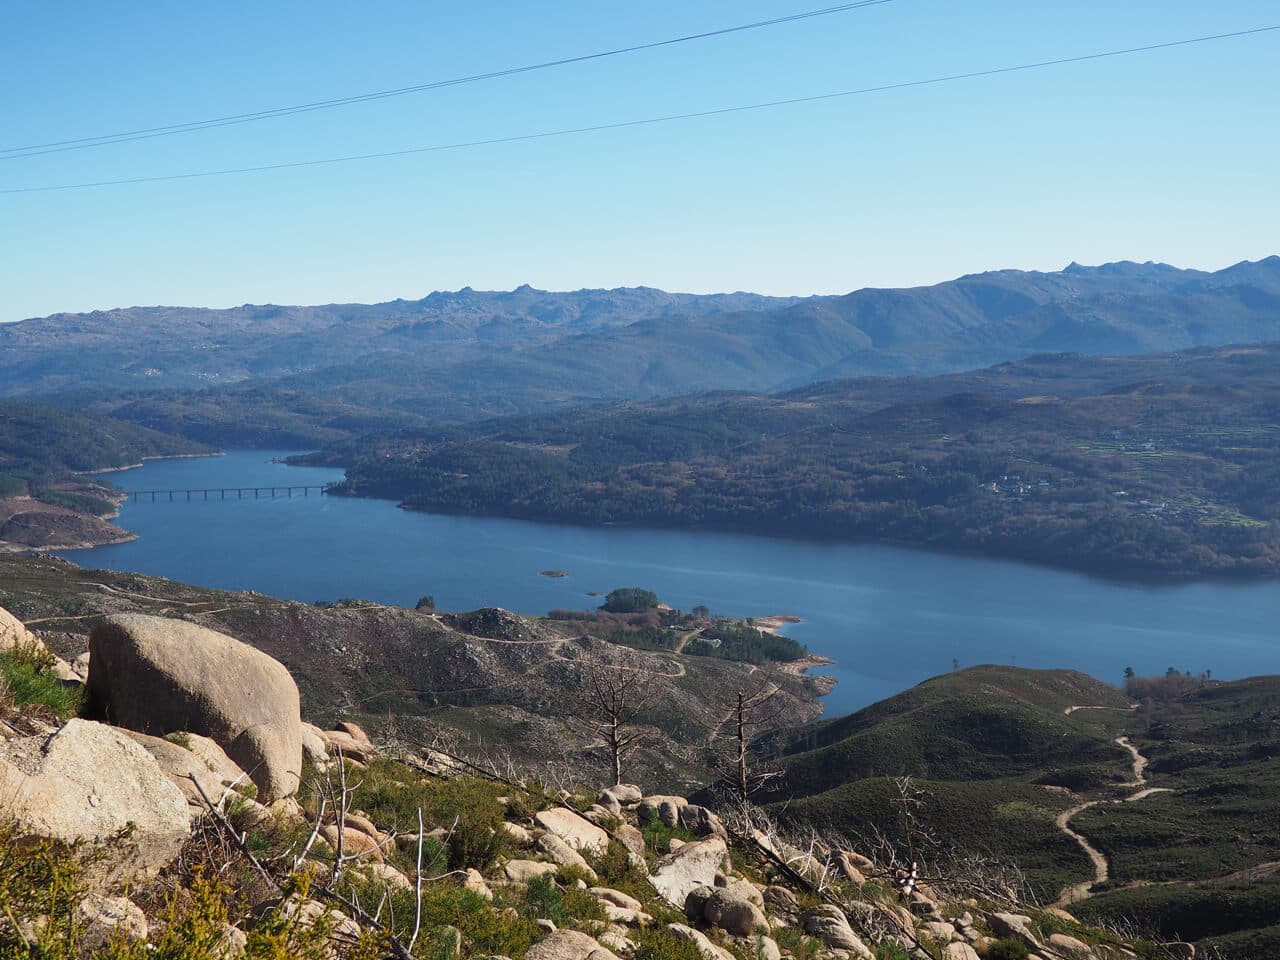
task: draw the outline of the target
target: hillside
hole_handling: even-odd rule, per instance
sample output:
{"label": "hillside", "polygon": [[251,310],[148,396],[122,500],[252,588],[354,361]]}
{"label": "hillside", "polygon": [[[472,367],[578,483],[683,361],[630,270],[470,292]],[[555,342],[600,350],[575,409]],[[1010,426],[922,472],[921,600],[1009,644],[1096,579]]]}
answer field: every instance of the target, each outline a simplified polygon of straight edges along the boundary
{"label": "hillside", "polygon": [[694,296],[644,289],[551,293],[524,287],[506,294],[463,291],[383,304],[316,307],[247,306],[221,311],[166,307],[54,316],[0,327],[0,393],[47,397],[222,445],[321,443],[375,429],[476,420],[613,400],[654,398],[711,390],[778,390],[839,376],[933,374],[979,367],[1048,351],[1127,354],[1276,339],[1280,334],[1280,256],[1211,273],[1153,264],[1124,263],[1046,273],[1007,270],[968,276],[932,286],[897,290],[863,289],[841,297],[769,298],[745,294]]}
{"label": "hillside", "polygon": [[[762,748],[782,773],[757,799],[775,806],[783,816],[856,837],[878,837],[898,848],[909,842],[936,859],[956,849],[1017,865],[1036,894],[1047,902],[1090,869],[1080,847],[1054,825],[1054,818],[1072,805],[1071,790],[1097,790],[1127,780],[1127,757],[1111,742],[1116,718],[1127,712],[1128,700],[1120,691],[1079,673],[984,666],[934,678],[898,695],[850,715],[770,738]],[[909,822],[902,817],[903,778],[911,778]],[[1120,711],[1083,711],[1063,712],[1077,705],[1107,706]]]}
{"label": "hillside", "polygon": [[197,443],[110,418],[16,401],[0,401],[0,552],[17,549],[88,546],[127,540],[131,535],[106,521],[116,514],[119,494],[110,484],[82,475],[87,472],[108,471],[138,464],[147,458],[209,454],[214,451]]}
{"label": "hillside", "polygon": [[[1280,676],[1224,683],[1171,673],[1134,703],[1121,691],[1074,672],[978,667],[939,677],[851,715],[768,738],[760,745],[761,763],[773,762],[781,775],[758,797],[791,823],[816,823],[831,832],[901,852],[909,844],[918,857],[944,860],[959,851],[1016,864],[1042,901],[1058,903],[1093,921],[1152,930],[1161,938],[1200,941],[1227,956],[1267,957],[1280,941],[1280,883],[1276,883],[1280,849],[1273,816],[1280,796]],[[1077,882],[1092,868],[1095,881]]]}
{"label": "hillside", "polygon": [[[347,718],[324,729],[303,720],[296,684],[283,665],[231,636],[159,616],[114,615],[94,624],[83,679],[74,678],[37,638],[0,608],[0,777],[7,813],[0,827],[0,950],[5,956],[97,960],[459,960],[482,957],[533,960],[960,960],[1059,957],[1075,960],[1165,960],[1195,955],[1191,946],[1089,926],[1060,909],[1041,909],[986,868],[925,880],[893,859],[866,855],[849,842],[794,833],[750,806],[709,807],[611,778],[603,790],[578,766],[566,763],[550,786],[547,771],[522,756],[501,768],[406,738],[389,722],[373,735]],[[215,658],[234,678],[204,669]]]}
{"label": "hillside", "polygon": [[[465,614],[434,613],[357,601],[322,606],[279,600],[252,593],[229,593],[180,584],[161,578],[85,569],[51,557],[0,557],[0,604],[38,630],[58,653],[71,661],[85,651],[89,629],[102,615],[136,612],[181,618],[234,635],[285,663],[295,675],[307,714],[321,720],[344,716],[378,724],[393,716],[404,733],[426,741],[439,737],[498,762],[515,753],[528,762],[556,762],[568,754],[582,755],[584,765],[607,765],[607,751],[582,719],[585,708],[575,693],[593,670],[637,672],[651,689],[650,704],[638,719],[646,733],[635,758],[636,772],[657,788],[679,789],[704,782],[716,731],[728,708],[711,692],[757,686],[756,667],[717,658],[633,649],[591,638],[568,624],[488,610]],[[781,690],[771,727],[804,722],[818,715],[818,682],[767,669]]]}
{"label": "hillside", "polygon": [[926,378],[837,381],[772,396],[716,394],[419,430],[337,445],[319,459],[348,467],[347,493],[401,499],[409,508],[589,524],[702,528],[851,541],[874,541],[965,551],[1068,567],[1108,576],[1138,578],[1224,574],[1273,576],[1280,572],[1280,517],[1271,491],[1280,472],[1275,435],[1280,418],[1280,346],[1261,345],[1109,359],[1055,354],[965,374]]}

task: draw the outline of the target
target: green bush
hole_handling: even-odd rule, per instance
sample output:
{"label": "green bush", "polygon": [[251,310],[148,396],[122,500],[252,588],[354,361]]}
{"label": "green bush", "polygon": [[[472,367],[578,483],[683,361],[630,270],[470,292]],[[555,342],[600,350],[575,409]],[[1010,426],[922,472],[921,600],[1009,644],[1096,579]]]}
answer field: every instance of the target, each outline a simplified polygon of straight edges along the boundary
{"label": "green bush", "polygon": [[41,706],[49,709],[61,719],[65,719],[79,712],[83,701],[83,688],[64,684],[59,678],[48,671],[54,660],[46,651],[34,645],[20,646],[0,653],[0,675],[16,706]]}
{"label": "green bush", "polygon": [[985,960],[1025,960],[1031,951],[1023,941],[1011,938],[992,941]]}
{"label": "green bush", "polygon": [[[469,954],[478,956],[495,955],[518,957],[544,935],[531,918],[507,913],[501,902],[492,903],[474,892],[445,882],[424,884],[422,902],[422,930],[429,931],[448,925],[455,927],[463,934]],[[416,913],[415,894],[413,890],[386,891],[380,882],[348,878],[348,888],[364,903],[379,904],[386,892],[388,900],[383,915],[393,932],[405,942],[412,936]]]}
{"label": "green bush", "polygon": [[632,960],[704,960],[695,943],[677,936],[664,926],[638,929],[628,935],[638,944]]}
{"label": "green bush", "polygon": [[375,759],[351,781],[356,784],[352,804],[365,810],[370,819],[382,829],[394,829],[401,833],[417,833],[418,813],[421,809],[426,829],[441,828],[447,831],[448,865],[450,869],[474,868],[483,870],[491,866],[507,846],[507,834],[500,829],[506,807],[497,799],[506,788],[480,779],[461,777],[446,781],[425,780],[415,771],[394,761]]}
{"label": "green bush", "polygon": [[575,886],[560,887],[554,875],[544,874],[529,881],[526,885],[522,903],[517,912],[528,920],[549,919],[559,927],[577,926],[584,922],[603,922],[606,918],[603,908],[595,897]]}

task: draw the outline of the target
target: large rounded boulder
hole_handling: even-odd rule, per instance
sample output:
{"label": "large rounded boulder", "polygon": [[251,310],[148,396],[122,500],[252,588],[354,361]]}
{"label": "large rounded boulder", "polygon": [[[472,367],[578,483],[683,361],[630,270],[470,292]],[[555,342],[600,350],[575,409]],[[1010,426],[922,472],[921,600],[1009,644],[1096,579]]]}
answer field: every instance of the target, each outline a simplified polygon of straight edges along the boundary
{"label": "large rounded boulder", "polygon": [[268,802],[296,792],[303,760],[299,692],[293,679],[282,663],[229,636],[186,622],[150,616],[129,614],[109,617],[91,630],[87,690],[92,714],[115,725],[155,736],[178,732],[196,733],[214,740],[257,786],[259,799]]}
{"label": "large rounded boulder", "polygon": [[168,780],[153,757],[118,728],[74,718],[54,734],[14,739],[0,743],[0,795],[5,817],[13,821],[20,834],[51,839],[70,846],[82,840],[98,845],[98,857],[91,859],[91,879],[95,882],[124,882],[153,876],[178,855],[191,830],[186,800],[178,787]]}

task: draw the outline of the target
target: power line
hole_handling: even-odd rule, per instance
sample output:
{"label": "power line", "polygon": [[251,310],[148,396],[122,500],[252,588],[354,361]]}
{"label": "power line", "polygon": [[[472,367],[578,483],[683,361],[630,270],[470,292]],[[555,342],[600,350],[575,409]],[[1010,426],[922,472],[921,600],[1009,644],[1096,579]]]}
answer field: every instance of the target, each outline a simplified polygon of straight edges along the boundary
{"label": "power line", "polygon": [[894,0],[860,0],[823,8],[699,33],[484,73],[362,94],[215,118],[74,139],[0,149],[0,160],[14,159],[142,140],[246,123],[379,100],[486,80],[501,78],[563,66],[796,22],[889,3]]}
{"label": "power line", "polygon": [[523,134],[411,148],[399,150],[197,172],[41,186],[0,189],[0,195],[8,195],[173,181],[318,166],[513,143],[719,116],[758,110],[818,102],[874,93],[905,89],[1000,75],[1054,66],[1067,65],[1220,40],[1256,35],[1280,30],[1279,24],[1270,26],[1075,56],[836,92],[700,111]]}

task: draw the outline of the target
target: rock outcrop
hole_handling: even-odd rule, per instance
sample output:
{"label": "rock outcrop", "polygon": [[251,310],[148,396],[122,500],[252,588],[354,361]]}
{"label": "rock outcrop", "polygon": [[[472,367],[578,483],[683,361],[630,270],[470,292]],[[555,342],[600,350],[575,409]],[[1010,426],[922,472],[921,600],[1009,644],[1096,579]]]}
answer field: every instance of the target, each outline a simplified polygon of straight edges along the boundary
{"label": "rock outcrop", "polygon": [[674,908],[683,909],[689,894],[699,887],[714,886],[715,876],[728,851],[724,839],[713,837],[704,840],[686,844],[661,859],[658,863],[650,879],[651,884]]}
{"label": "rock outcrop", "polygon": [[226,635],[181,621],[132,614],[107,618],[90,633],[90,663],[87,687],[93,715],[122,727],[157,736],[184,731],[211,737],[252,779],[261,800],[268,801],[293,794],[299,785],[302,763],[301,723],[298,688],[285,667],[270,657]]}
{"label": "rock outcrop", "polygon": [[122,731],[91,721],[73,719],[51,736],[15,739],[0,744],[0,792],[6,808],[21,832],[69,844],[82,840],[101,845],[101,858],[90,864],[90,876],[103,882],[120,882],[153,876],[175,858],[192,831],[186,798],[162,771],[154,757]]}
{"label": "rock outcrop", "polygon": [[537,813],[534,821],[546,831],[559,837],[571,847],[580,852],[604,853],[608,846],[609,837],[607,832],[589,821],[575,811],[564,807],[559,807]]}

